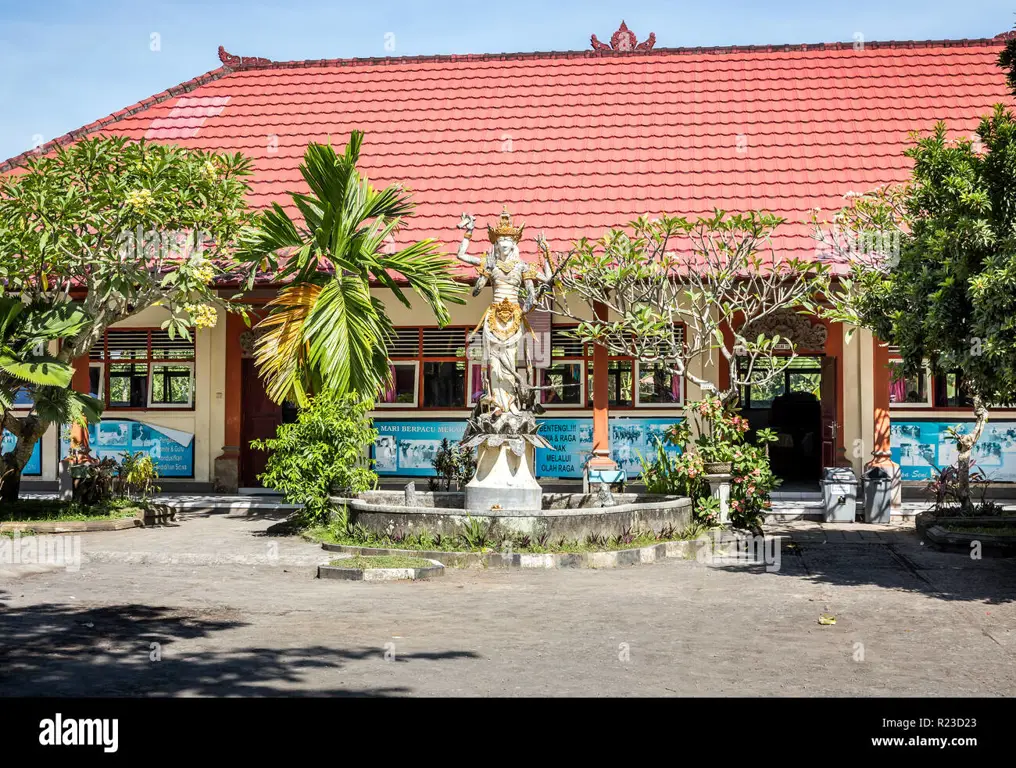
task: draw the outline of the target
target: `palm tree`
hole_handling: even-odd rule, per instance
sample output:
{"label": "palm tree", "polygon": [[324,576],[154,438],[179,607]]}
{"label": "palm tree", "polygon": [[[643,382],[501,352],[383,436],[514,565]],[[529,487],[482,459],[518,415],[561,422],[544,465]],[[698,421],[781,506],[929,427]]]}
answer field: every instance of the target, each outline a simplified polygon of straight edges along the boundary
{"label": "palm tree", "polygon": [[278,203],[258,217],[255,227],[244,236],[243,257],[252,267],[249,286],[258,272],[274,272],[277,282],[291,281],[268,306],[271,311],[256,327],[261,331],[253,356],[265,381],[268,396],[276,402],[291,400],[303,405],[309,396],[327,389],[338,393],[357,392],[371,399],[391,379],[387,348],[395,333],[382,301],[370,295],[371,281],[389,289],[407,308],[412,306],[401,285],[407,284],[428,303],[442,327],[450,320],[445,302],[463,303],[464,287],[452,278],[447,260],[434,240],[419,241],[391,253],[384,252],[414,207],[407,192],[400,184],[377,190],[356,169],[364,134],[355,130],[341,156],[329,145],[309,144],[300,169],[311,194],[290,193],[303,221],[297,224]]}
{"label": "palm tree", "polygon": [[[91,421],[99,420],[102,405],[90,396],[70,390],[74,368],[47,353],[46,346],[51,341],[74,337],[88,322],[88,317],[77,304],[68,302],[54,305],[26,304],[17,298],[0,297],[0,424],[16,437],[15,447],[0,460],[0,499],[15,500],[19,494],[21,473],[48,422],[68,423],[83,417]],[[30,391],[32,407],[24,413],[12,410],[18,392],[26,389]]]}

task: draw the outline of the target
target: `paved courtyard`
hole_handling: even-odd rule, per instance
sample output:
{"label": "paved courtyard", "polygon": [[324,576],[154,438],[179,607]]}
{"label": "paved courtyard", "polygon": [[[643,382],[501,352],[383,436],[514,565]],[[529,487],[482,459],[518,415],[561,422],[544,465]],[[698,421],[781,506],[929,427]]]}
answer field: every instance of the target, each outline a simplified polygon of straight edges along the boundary
{"label": "paved courtyard", "polygon": [[[280,514],[251,509],[247,514],[182,514],[177,525],[165,528],[86,534],[81,538],[83,562],[78,571],[0,564],[0,693],[7,695],[248,695],[355,694],[484,696],[501,695],[734,695],[1011,695],[1016,688],[1016,563],[931,552],[919,544],[910,527],[828,526],[792,522],[777,528],[784,537],[778,572],[760,567],[673,560],[622,569],[541,571],[453,570],[433,582],[372,584],[315,580],[315,564],[328,559],[317,546],[295,539],[265,535]],[[832,627],[817,623],[823,613],[837,617]]]}

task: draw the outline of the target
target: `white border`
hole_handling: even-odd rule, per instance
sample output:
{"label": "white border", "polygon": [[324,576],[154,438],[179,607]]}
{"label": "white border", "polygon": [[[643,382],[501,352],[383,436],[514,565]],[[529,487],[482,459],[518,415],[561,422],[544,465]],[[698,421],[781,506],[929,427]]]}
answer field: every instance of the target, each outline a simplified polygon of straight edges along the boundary
{"label": "white border", "polygon": [[[152,362],[148,364],[148,403],[147,408],[164,409],[190,409],[193,405],[195,382],[194,361],[175,362],[171,360],[166,361]],[[159,366],[187,367],[190,371],[190,384],[188,392],[188,401],[185,403],[154,403],[152,399],[154,388],[154,367]]]}
{"label": "white border", "polygon": [[546,403],[542,402],[542,390],[540,398],[540,405],[545,408],[564,409],[578,409],[586,407],[586,391],[587,387],[586,378],[586,365],[584,359],[551,358],[551,364],[545,368],[534,368],[534,375],[536,375],[534,386],[539,386],[539,377],[538,372],[557,365],[579,365],[580,369],[579,380],[580,401],[578,404],[557,402],[553,403]]}
{"label": "white border", "polygon": [[635,380],[635,407],[640,408],[659,408],[663,409],[676,408],[682,408],[685,403],[687,380],[683,376],[680,380],[680,398],[678,402],[668,403],[642,403],[639,384],[641,377],[641,362],[636,361],[635,368],[636,379]]}
{"label": "white border", "polygon": [[376,402],[375,407],[379,409],[404,408],[415,408],[419,407],[419,386],[420,364],[419,360],[389,360],[389,364],[393,366],[413,366],[414,372],[413,383],[413,399],[412,403],[397,402],[390,403]]}
{"label": "white border", "polygon": [[[906,402],[894,403],[890,401],[890,410],[899,409],[899,410],[914,409],[929,409],[933,407],[934,388],[934,378],[931,373],[930,366],[926,363],[924,367],[924,375],[926,379],[926,391],[928,400],[924,402]],[[891,359],[887,362],[892,363],[902,362],[901,358]],[[889,381],[891,387],[892,381],[892,373],[890,370],[890,376]]]}

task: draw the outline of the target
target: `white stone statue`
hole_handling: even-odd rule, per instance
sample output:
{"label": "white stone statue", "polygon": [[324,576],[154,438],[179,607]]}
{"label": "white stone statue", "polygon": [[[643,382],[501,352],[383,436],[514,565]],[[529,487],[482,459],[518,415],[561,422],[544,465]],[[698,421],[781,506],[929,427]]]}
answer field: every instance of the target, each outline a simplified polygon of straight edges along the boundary
{"label": "white stone statue", "polygon": [[[536,391],[517,369],[519,345],[531,331],[526,316],[540,296],[554,281],[545,237],[536,238],[543,257],[543,268],[521,261],[518,245],[524,226],[513,226],[506,206],[496,227],[487,226],[491,247],[483,260],[467,254],[475,222],[472,216],[464,213],[458,226],[466,231],[456,256],[460,260],[477,268],[478,276],[472,295],[478,295],[489,282],[495,295],[469,340],[482,333],[482,380],[484,395],[476,405],[462,444],[478,450],[477,474],[466,487],[466,508],[471,509],[490,509],[497,506],[507,509],[539,509],[542,490],[534,478],[535,447],[552,447],[538,432],[534,411]],[[531,377],[530,346],[524,346],[526,368]]]}
{"label": "white stone statue", "polygon": [[[504,412],[518,413],[522,410],[521,397],[529,387],[528,383],[517,371],[518,348],[527,333],[532,334],[525,317],[537,299],[537,281],[542,288],[549,285],[552,278],[545,240],[541,233],[537,241],[545,258],[542,270],[520,258],[518,245],[524,226],[512,226],[510,214],[505,206],[498,227],[487,227],[491,247],[483,260],[467,255],[475,219],[465,212],[458,226],[466,231],[457,254],[458,259],[475,267],[479,275],[473,290],[474,297],[490,282],[495,298],[468,339],[472,341],[477,333],[482,333],[484,401]],[[530,348],[524,347],[527,370],[531,371]]]}

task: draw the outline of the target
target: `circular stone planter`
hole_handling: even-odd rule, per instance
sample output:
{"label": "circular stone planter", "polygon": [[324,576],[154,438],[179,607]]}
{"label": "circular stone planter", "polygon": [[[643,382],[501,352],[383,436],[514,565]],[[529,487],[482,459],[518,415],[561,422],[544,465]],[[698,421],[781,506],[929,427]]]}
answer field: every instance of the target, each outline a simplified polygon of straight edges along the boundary
{"label": "circular stone planter", "polygon": [[388,533],[396,529],[412,534],[423,531],[444,536],[456,536],[470,519],[517,533],[534,536],[546,535],[551,539],[583,540],[591,535],[612,537],[627,529],[658,531],[667,525],[680,530],[691,524],[692,512],[691,500],[686,497],[648,494],[622,493],[613,494],[614,506],[601,506],[595,494],[544,493],[542,510],[493,509],[482,511],[464,509],[464,494],[460,492],[414,492],[411,504],[407,504],[406,493],[397,491],[368,491],[352,499],[333,497],[333,505],[338,508],[348,504],[351,522],[358,523],[376,533]]}
{"label": "circular stone planter", "polygon": [[[439,561],[421,557],[416,553],[397,553],[403,556],[411,556],[427,561],[429,565],[422,567],[394,568],[368,568],[346,567],[334,564],[319,565],[317,574],[317,578],[328,579],[373,582],[384,582],[404,580],[418,580],[434,578],[443,575],[446,567]],[[381,554],[378,552],[373,552],[369,554]]]}
{"label": "circular stone planter", "polygon": [[[715,546],[707,537],[697,539],[662,542],[632,549],[569,553],[522,553],[431,551],[386,549],[324,543],[321,547],[327,551],[352,555],[377,556],[415,556],[441,563],[448,567],[483,568],[493,567],[527,569],[601,568],[612,568],[657,562],[667,558],[686,559],[699,559],[703,550]],[[727,547],[723,551],[727,552],[731,548]]]}

